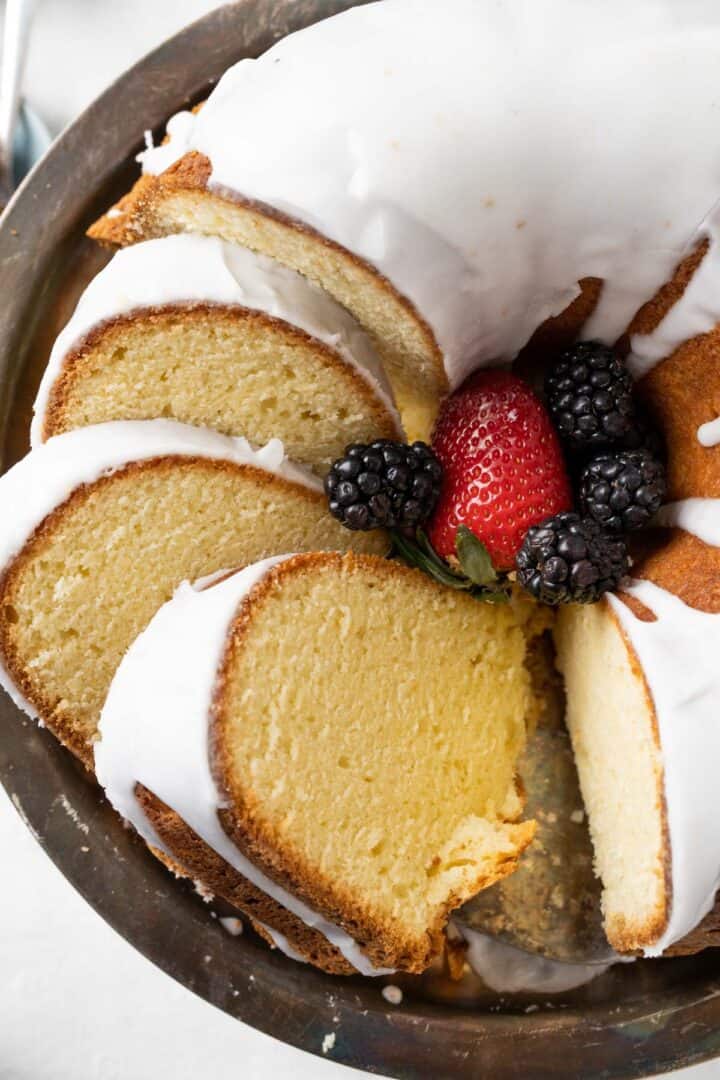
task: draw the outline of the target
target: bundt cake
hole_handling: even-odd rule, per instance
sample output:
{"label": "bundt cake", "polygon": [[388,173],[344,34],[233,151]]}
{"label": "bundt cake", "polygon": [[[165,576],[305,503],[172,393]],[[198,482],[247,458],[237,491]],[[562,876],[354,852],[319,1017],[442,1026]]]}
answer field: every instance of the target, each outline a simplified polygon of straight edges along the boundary
{"label": "bundt cake", "polygon": [[323,474],[349,443],[399,437],[400,427],[387,381],[368,337],[333,299],[295,272],[249,250],[209,237],[184,235],[150,241],[118,253],[90,283],[54,347],[39,390],[31,433],[32,445],[74,428],[109,421],[166,417],[245,437],[257,445],[280,437],[290,458]]}
{"label": "bundt cake", "polygon": [[142,154],[144,174],[130,193],[89,231],[102,242],[123,245],[173,232],[209,233],[242,243],[306,274],[351,310],[376,343],[413,431],[417,415],[434,413],[438,396],[478,367],[516,360],[531,375],[549,340],[553,347],[578,335],[618,346],[637,381],[637,392],[667,442],[669,499],[650,550],[636,552],[632,587],[592,608],[569,605],[559,614],[555,640],[567,690],[568,714],[601,875],[609,940],[620,951],[664,952],[712,944],[720,919],[711,909],[720,880],[720,843],[713,825],[719,811],[713,778],[720,751],[713,716],[720,690],[714,642],[720,609],[720,382],[720,308],[717,204],[720,184],[716,115],[720,14],[710,2],[683,6],[663,0],[596,6],[565,0],[541,0],[533,5],[456,0],[438,32],[437,9],[407,0],[387,0],[349,11],[282,40],[263,56],[231,67],[200,110],[172,118],[166,141]]}
{"label": "bundt cake", "polygon": [[[618,953],[671,954],[714,944],[720,929],[717,764],[720,759],[720,375],[720,158],[717,141],[720,11],[707,0],[682,6],[669,0],[593,5],[572,0],[454,0],[439,28],[437,7],[403,0],[361,5],[282,40],[263,56],[231,67],[201,108],[171,118],[165,140],[141,154],[144,176],[89,232],[121,250],[90,286],[53,351],[36,403],[32,453],[0,481],[0,678],[13,696],[89,765],[102,709],[96,768],[113,804],[163,857],[247,913],[259,933],[292,955],[336,973],[422,970],[437,951],[446,915],[473,892],[512,870],[533,829],[519,818],[513,768],[532,706],[519,610],[476,602],[508,599],[486,552],[471,551],[472,579],[464,580],[460,546],[442,562],[425,535],[395,534],[395,548],[452,588],[441,588],[405,567],[376,558],[388,545],[383,533],[347,533],[329,516],[317,477],[333,463],[330,505],[351,525],[386,480],[403,493],[411,482],[403,457],[364,444],[402,436],[393,394],[407,432],[425,435],[443,397],[478,369],[510,365],[535,384],[549,355],[582,335],[635,377],[634,398],[667,444],[667,502],[632,550],[632,578],[596,603],[561,606],[553,629],[571,735],[600,877],[607,937]],[[465,493],[481,518],[492,477]],[[258,452],[250,446],[278,436],[311,473],[289,464],[276,440]],[[357,477],[373,455],[380,462],[363,491]],[[471,419],[467,429],[479,445],[488,433]],[[506,455],[507,474],[530,481]],[[623,540],[612,570],[628,565]]]}
{"label": "bundt cake", "polygon": [[50,728],[76,755],[89,762],[100,709],[113,674],[126,648],[182,580],[253,562],[279,551],[353,547],[378,553],[387,547],[381,534],[350,534],[329,516],[320,483],[312,475],[288,463],[277,441],[256,452],[246,441],[161,419],[110,423],[83,428],[55,437],[31,452],[0,479],[0,613],[0,678],[16,701]]}
{"label": "bundt cake", "polygon": [[511,871],[534,832],[534,823],[517,821],[522,806],[515,787],[515,766],[533,704],[523,634],[511,606],[492,607],[435,584],[419,572],[376,557],[314,553],[267,560],[208,586],[182,585],[128,651],[113,680],[103,711],[95,750],[96,772],[111,802],[145,838],[288,941],[295,952],[333,970],[424,969],[442,945],[442,931],[452,908]]}

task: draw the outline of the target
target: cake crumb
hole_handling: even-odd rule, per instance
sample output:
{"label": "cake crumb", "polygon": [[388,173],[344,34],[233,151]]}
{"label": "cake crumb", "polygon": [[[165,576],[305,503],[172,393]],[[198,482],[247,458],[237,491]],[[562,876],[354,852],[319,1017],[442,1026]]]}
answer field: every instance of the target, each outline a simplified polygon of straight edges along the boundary
{"label": "cake crumb", "polygon": [[87,835],[89,832],[89,826],[81,820],[77,811],[69,801],[64,793],[61,793],[56,801],[59,801],[65,811],[80,831]]}
{"label": "cake crumb", "polygon": [[244,927],[240,918],[228,916],[226,917],[220,917],[219,922],[227,932],[233,936],[240,936],[243,932]]}
{"label": "cake crumb", "polygon": [[583,809],[577,809],[571,813],[570,818],[571,822],[578,824],[582,824],[584,820],[585,815]]}
{"label": "cake crumb", "polygon": [[394,1005],[401,1005],[403,998],[403,993],[401,989],[394,985],[391,984],[386,986],[382,989],[382,995],[387,1002]]}
{"label": "cake crumb", "polygon": [[325,1035],[322,1042],[322,1050],[323,1054],[327,1054],[331,1050],[334,1048],[336,1039],[336,1033],[332,1032]]}
{"label": "cake crumb", "polygon": [[211,903],[214,899],[214,894],[207,887],[204,883],[197,879],[193,879],[193,883],[195,892],[202,898],[205,903]]}

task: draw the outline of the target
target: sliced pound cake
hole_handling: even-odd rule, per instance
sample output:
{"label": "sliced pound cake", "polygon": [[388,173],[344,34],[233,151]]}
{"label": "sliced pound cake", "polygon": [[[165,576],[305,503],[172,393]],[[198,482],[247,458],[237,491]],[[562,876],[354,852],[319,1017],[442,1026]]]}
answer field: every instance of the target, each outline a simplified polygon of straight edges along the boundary
{"label": "sliced pound cake", "polygon": [[33,444],[77,427],[109,421],[166,417],[245,437],[257,445],[280,437],[289,457],[323,474],[349,443],[399,437],[400,428],[389,385],[373,345],[349,313],[324,292],[297,273],[261,255],[211,237],[185,235],[149,241],[118,253],[89,284],[67,326],[56,341],[37,398],[31,435]]}
{"label": "sliced pound cake", "polygon": [[[510,873],[534,832],[534,823],[517,821],[522,807],[515,787],[515,767],[533,702],[522,630],[511,607],[493,607],[437,585],[418,572],[377,557],[313,553],[269,560],[206,587],[183,585],[129,650],[114,679],[103,711],[95,753],[97,774],[113,804],[148,841],[254,917],[297,954],[333,971],[423,970],[439,950],[448,913],[478,891]],[[170,746],[174,768],[166,769]]]}
{"label": "sliced pound cake", "polygon": [[286,462],[279,441],[255,452],[246,441],[165,420],[108,423],[81,429],[53,438],[29,454],[0,479],[0,674],[10,693],[87,763],[106,690],[124,651],[180,582],[227,567],[248,564],[279,551],[354,547],[379,552],[387,546],[383,537],[350,534],[329,516],[319,480]]}
{"label": "sliced pound cake", "polygon": [[603,883],[603,910],[606,933],[612,946],[622,953],[651,947],[665,928],[669,912],[669,872],[663,767],[653,700],[638,660],[609,601],[591,605],[568,605],[559,611],[554,633],[560,669],[564,677],[567,701],[566,716],[594,846],[596,870]]}

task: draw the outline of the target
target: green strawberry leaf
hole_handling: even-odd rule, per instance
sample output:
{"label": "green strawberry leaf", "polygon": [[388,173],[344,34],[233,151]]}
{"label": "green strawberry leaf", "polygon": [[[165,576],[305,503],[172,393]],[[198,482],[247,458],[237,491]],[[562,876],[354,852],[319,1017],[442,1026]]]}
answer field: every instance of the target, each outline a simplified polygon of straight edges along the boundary
{"label": "green strawberry leaf", "polygon": [[393,531],[392,536],[394,549],[406,563],[421,570],[440,583],[448,587],[461,590],[469,590],[472,586],[472,582],[454,573],[433,551],[431,555],[417,543],[397,532]]}
{"label": "green strawberry leaf", "polygon": [[423,530],[418,529],[414,540],[399,532],[391,531],[393,550],[391,554],[399,557],[407,564],[420,570],[444,586],[458,590],[465,591],[475,599],[494,604],[507,603],[510,599],[510,590],[507,579],[500,577],[494,569],[486,548],[470,530],[461,525],[456,544],[458,556],[463,573],[457,573],[436,553]]}
{"label": "green strawberry leaf", "polygon": [[474,584],[483,587],[495,586],[499,578],[487,549],[480,539],[465,525],[460,525],[457,530],[455,542],[457,557],[464,575],[470,579]]}

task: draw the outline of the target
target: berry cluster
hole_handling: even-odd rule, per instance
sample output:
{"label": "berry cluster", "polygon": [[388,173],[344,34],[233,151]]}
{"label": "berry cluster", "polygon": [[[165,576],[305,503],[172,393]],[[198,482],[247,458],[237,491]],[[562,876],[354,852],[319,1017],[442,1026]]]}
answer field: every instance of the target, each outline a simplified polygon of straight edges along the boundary
{"label": "berry cluster", "polygon": [[618,586],[629,565],[623,533],[646,526],[665,498],[666,484],[658,437],[635,408],[631,378],[621,360],[608,348],[597,342],[582,342],[565,352],[549,370],[545,386],[548,409],[564,442],[573,473],[578,476],[577,495],[582,517],[576,513],[557,515],[530,529],[516,558],[519,582],[542,602],[553,604],[564,602],[591,602]]}
{"label": "berry cluster", "polygon": [[518,582],[543,604],[594,602],[617,587],[630,568],[624,533],[647,525],[665,498],[666,482],[660,441],[647,420],[636,410],[630,374],[613,350],[597,342],[581,342],[559,356],[546,375],[545,406],[526,382],[507,370],[479,370],[442,403],[430,446],[421,442],[407,444],[385,440],[349,446],[325,478],[325,486],[330,512],[350,530],[392,529],[395,553],[443,584],[491,602],[501,602],[509,596],[508,572],[516,571]]}

